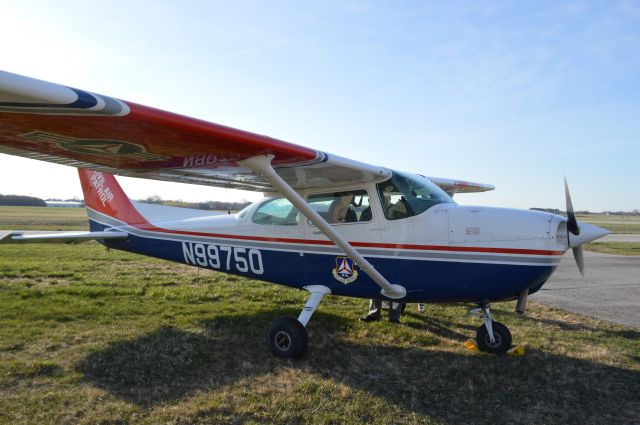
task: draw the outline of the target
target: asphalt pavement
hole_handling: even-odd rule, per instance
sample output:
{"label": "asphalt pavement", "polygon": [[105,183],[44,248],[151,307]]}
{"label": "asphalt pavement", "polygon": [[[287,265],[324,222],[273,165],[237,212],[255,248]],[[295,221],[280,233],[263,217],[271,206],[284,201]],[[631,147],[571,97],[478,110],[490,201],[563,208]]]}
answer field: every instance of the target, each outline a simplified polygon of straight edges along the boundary
{"label": "asphalt pavement", "polygon": [[543,303],[569,311],[622,324],[636,328],[640,328],[640,256],[625,256],[596,253],[585,251],[585,278],[581,277],[571,251],[567,251],[558,268],[541,290],[531,296],[529,300]]}

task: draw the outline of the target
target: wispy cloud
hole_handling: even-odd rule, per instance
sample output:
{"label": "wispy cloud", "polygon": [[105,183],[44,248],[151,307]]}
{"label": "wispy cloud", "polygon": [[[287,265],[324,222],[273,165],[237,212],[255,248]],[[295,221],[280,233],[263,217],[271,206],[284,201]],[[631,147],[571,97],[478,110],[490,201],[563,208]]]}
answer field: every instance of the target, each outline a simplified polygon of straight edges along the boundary
{"label": "wispy cloud", "polygon": [[207,61],[212,63],[224,61],[231,58],[252,54],[260,50],[268,49],[276,46],[285,44],[287,40],[280,40],[244,49],[239,50],[225,54],[214,57],[208,58]]}

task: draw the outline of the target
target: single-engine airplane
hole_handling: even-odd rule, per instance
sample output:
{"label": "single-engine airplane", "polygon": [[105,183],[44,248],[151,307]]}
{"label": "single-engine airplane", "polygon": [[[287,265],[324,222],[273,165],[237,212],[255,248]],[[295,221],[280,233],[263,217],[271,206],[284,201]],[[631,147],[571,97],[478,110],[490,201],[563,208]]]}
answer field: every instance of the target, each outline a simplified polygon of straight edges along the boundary
{"label": "single-engine airplane", "polygon": [[[488,352],[505,353],[513,340],[507,327],[491,318],[490,303],[518,299],[517,309],[523,313],[528,295],[540,289],[554,271],[566,251],[572,248],[581,273],[584,269],[581,245],[606,235],[608,231],[576,220],[565,179],[567,217],[536,211],[456,205],[453,194],[493,190],[491,185],[411,174],[371,165],[267,137],[72,88],[0,71],[0,152],[78,167],[91,231],[32,235],[11,231],[1,243],[97,241],[107,247],[307,290],[311,294],[298,318],[284,317],[271,322],[267,334],[268,347],[275,356],[300,358],[309,346],[306,326],[325,294],[415,303],[464,302],[478,306],[472,310],[484,320],[476,335],[479,348]],[[230,215],[213,215],[209,212],[138,203],[128,199],[113,175],[119,175],[265,192],[266,198]]]}

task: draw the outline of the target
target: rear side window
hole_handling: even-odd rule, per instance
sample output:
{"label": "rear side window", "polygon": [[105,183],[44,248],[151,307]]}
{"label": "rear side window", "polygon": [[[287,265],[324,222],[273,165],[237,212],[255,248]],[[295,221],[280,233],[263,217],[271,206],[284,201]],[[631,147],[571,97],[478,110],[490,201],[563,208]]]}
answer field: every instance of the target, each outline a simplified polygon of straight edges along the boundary
{"label": "rear side window", "polygon": [[274,198],[266,201],[258,207],[252,217],[252,221],[257,224],[268,225],[295,225],[299,224],[299,212],[286,198]]}

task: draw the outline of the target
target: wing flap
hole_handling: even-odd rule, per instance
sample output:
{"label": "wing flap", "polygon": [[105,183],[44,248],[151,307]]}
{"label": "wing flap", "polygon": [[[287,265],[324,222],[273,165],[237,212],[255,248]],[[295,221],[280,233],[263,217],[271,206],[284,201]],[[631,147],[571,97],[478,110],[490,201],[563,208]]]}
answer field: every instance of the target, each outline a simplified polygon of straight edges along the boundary
{"label": "wing flap", "polygon": [[34,232],[12,231],[0,236],[0,244],[35,243],[57,243],[76,244],[94,240],[119,239],[126,239],[129,233],[117,231],[87,232],[58,232],[50,233]]}

